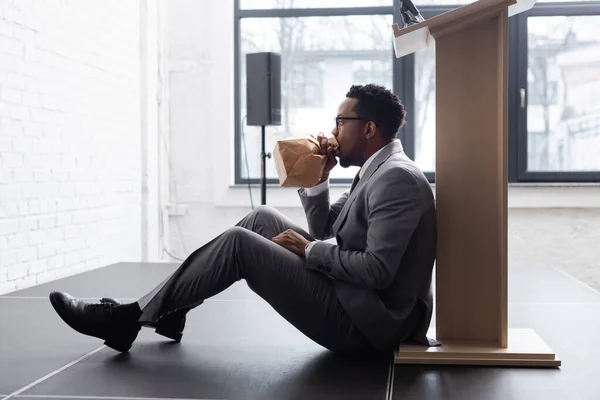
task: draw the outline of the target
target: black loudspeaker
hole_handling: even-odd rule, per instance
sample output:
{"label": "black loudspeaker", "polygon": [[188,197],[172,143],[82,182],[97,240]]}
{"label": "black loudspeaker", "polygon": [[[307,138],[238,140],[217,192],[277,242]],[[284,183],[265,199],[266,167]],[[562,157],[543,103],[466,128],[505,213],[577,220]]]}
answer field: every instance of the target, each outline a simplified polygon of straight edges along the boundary
{"label": "black loudspeaker", "polygon": [[262,52],[260,53],[250,53],[246,55],[246,72],[247,90],[246,94],[247,116],[247,125],[256,126],[281,125],[281,57],[279,54],[270,52]]}

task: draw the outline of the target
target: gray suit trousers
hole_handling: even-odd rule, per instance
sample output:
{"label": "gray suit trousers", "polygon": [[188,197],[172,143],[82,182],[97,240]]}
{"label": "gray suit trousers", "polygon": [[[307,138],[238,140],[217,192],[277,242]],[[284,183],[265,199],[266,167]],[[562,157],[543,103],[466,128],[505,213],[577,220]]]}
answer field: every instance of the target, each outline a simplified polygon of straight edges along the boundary
{"label": "gray suit trousers", "polygon": [[138,302],[143,313],[140,319],[141,325],[154,326],[161,317],[178,310],[189,310],[200,305],[207,299],[221,292],[239,280],[245,279],[250,289],[271,305],[273,309],[305,335],[320,345],[332,351],[347,353],[376,352],[356,327],[338,300],[331,279],[322,273],[307,269],[305,259],[273,242],[271,238],[288,229],[293,229],[309,240],[314,240],[307,232],[276,210],[267,206],[260,206],[241,220],[236,226],[226,231],[192,253],[172,275]]}

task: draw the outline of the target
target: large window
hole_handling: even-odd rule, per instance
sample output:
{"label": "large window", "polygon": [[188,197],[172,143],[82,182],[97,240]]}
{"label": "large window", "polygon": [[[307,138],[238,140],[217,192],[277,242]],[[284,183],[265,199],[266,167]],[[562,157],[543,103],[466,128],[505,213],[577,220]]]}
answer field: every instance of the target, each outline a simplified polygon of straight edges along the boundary
{"label": "large window", "polygon": [[518,16],[514,27],[518,33],[514,52],[518,84],[517,104],[513,107],[515,122],[513,133],[518,154],[516,180],[523,181],[600,181],[600,80],[600,40],[597,32],[600,21],[600,2],[583,2],[566,4],[541,4]]}
{"label": "large window", "polygon": [[[374,82],[388,87],[400,96],[408,111],[409,119],[399,134],[407,153],[435,181],[435,49],[431,47],[400,59],[393,55],[390,24],[400,20],[394,0],[339,1],[335,0],[236,0],[236,161],[236,183],[257,182],[260,176],[260,128],[245,125],[245,55],[250,52],[274,51],[282,56],[282,125],[266,127],[266,146],[269,153],[280,138],[331,132],[336,108],[351,84]],[[531,11],[510,18],[509,64],[509,161],[510,181],[600,181],[600,41],[595,29],[600,23],[600,2],[576,2],[562,3],[538,3]],[[472,1],[466,0],[424,0],[415,2],[425,17],[429,18]],[[337,182],[349,182],[356,172],[355,168],[336,168],[331,176]],[[270,182],[278,181],[274,165],[271,158],[267,163],[267,177]]]}
{"label": "large window", "polygon": [[[238,117],[242,123],[238,165],[238,181],[260,179],[261,128],[253,126],[245,126],[246,104],[245,90],[246,82],[245,55],[250,52],[274,51],[281,55],[281,93],[282,121],[281,125],[266,127],[266,147],[268,152],[274,148],[276,141],[286,137],[316,135],[320,132],[330,133],[334,127],[334,119],[339,104],[352,84],[374,82],[391,88],[393,84],[393,48],[389,30],[393,21],[392,14],[376,14],[287,17],[249,17],[240,19],[239,73],[240,80],[238,88],[240,92]],[[340,181],[351,180],[357,172],[357,168],[335,168],[330,178]],[[271,181],[278,179],[273,159],[267,161],[267,178]]]}

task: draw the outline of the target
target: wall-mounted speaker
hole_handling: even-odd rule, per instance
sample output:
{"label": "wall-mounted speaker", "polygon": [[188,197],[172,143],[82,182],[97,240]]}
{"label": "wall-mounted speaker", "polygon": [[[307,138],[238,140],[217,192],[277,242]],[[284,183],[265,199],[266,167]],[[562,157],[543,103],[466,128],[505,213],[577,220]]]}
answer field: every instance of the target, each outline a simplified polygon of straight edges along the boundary
{"label": "wall-mounted speaker", "polygon": [[247,125],[256,126],[281,125],[281,55],[271,52],[261,52],[259,53],[250,53],[246,54],[246,73],[247,89],[246,94],[247,116]]}

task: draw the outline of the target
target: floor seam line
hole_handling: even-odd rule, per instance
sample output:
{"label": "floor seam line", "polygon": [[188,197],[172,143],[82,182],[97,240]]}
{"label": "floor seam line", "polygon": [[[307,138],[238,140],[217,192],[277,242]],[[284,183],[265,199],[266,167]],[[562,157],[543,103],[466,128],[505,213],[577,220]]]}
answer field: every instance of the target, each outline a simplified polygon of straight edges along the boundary
{"label": "floor seam line", "polygon": [[[523,305],[600,305],[600,300],[598,301],[509,301],[508,304]],[[0,295],[0,300],[4,299],[13,300],[47,300],[47,297],[27,296],[6,296]],[[210,303],[212,302],[217,303],[221,302],[226,303],[240,303],[259,302],[253,299],[243,300],[210,299],[204,301]],[[89,300],[95,300],[95,297],[81,297],[80,300],[88,301]],[[136,300],[134,299],[122,298],[121,300]],[[588,287],[588,289],[595,290],[592,288]]]}
{"label": "floor seam line", "polygon": [[[13,300],[17,299],[32,300],[46,300],[49,298],[45,296],[12,296],[0,295],[0,299],[9,299]],[[253,299],[243,300],[241,299],[237,300],[233,299],[229,300],[225,299],[208,299],[204,302],[256,302],[258,301]],[[98,300],[101,298],[91,297],[79,297],[78,299],[86,301],[91,300]],[[119,300],[130,301],[135,301],[139,299],[135,298],[122,298]]]}
{"label": "floor seam line", "polygon": [[13,398],[30,399],[40,398],[53,399],[94,400],[228,400],[226,399],[219,399],[197,398],[174,398],[152,397],[138,397],[116,396],[94,396],[84,395],[80,396],[76,395],[17,395]]}
{"label": "floor seam line", "polygon": [[596,289],[585,283],[579,279],[557,267],[552,267],[560,273],[574,281],[580,285],[588,289],[594,293],[595,294],[600,296],[600,292]]}
{"label": "floor seam line", "polygon": [[64,366],[53,371],[41,378],[2,398],[1,400],[7,400],[15,397],[52,377],[65,370],[105,348],[106,346],[103,345],[92,351],[65,365]]}
{"label": "floor seam line", "polygon": [[557,301],[538,302],[532,301],[534,302],[522,301],[515,301],[513,302],[508,302],[509,304],[522,305],[600,305],[600,301],[596,302],[573,302],[563,301],[565,302]]}
{"label": "floor seam line", "polygon": [[396,358],[392,357],[389,368],[388,375],[386,391],[386,400],[391,400],[392,398],[393,386],[394,377],[395,365],[395,359]]}

